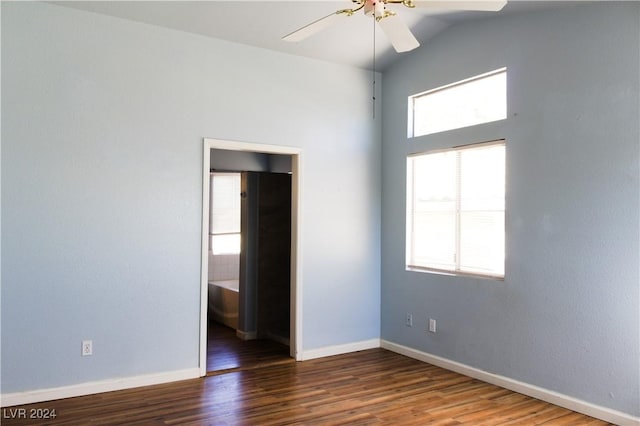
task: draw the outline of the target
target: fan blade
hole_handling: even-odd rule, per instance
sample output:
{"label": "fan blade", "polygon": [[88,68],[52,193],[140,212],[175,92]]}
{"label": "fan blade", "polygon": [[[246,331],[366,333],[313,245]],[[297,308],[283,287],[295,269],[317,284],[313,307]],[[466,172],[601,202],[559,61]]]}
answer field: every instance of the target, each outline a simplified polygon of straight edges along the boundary
{"label": "fan blade", "polygon": [[397,16],[391,15],[379,20],[378,23],[385,34],[397,52],[406,52],[415,49],[420,45],[416,38],[413,35],[405,23],[400,20]]}
{"label": "fan blade", "polygon": [[416,0],[414,2],[415,6],[424,9],[429,9],[435,11],[464,10],[473,11],[499,11],[507,4],[506,0],[439,0]]}
{"label": "fan blade", "polygon": [[317,20],[289,34],[286,35],[281,39],[290,42],[295,42],[303,40],[312,35],[315,34],[332,25],[343,16],[349,16],[342,11],[338,11]]}

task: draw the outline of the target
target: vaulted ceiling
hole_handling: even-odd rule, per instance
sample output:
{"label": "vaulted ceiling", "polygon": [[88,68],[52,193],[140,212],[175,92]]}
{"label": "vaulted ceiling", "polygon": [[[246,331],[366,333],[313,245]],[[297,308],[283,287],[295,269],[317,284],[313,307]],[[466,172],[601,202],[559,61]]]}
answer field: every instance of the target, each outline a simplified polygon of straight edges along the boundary
{"label": "vaulted ceiling", "polygon": [[[355,7],[350,0],[336,1],[332,0],[246,1],[242,0],[230,1],[211,0],[207,1],[61,1],[49,2],[64,6],[141,22],[230,41],[366,69],[372,69],[375,48],[375,69],[382,72],[391,64],[411,52],[396,53],[382,31],[374,26],[374,20],[360,12],[340,20],[334,25],[300,42],[291,43],[282,40],[283,36],[337,10]],[[511,0],[500,12],[452,12],[435,14],[421,8],[409,9],[399,4],[389,6],[409,27],[422,46],[433,37],[446,28],[467,20],[484,19],[498,15],[558,6],[566,2],[552,1],[548,2]]]}

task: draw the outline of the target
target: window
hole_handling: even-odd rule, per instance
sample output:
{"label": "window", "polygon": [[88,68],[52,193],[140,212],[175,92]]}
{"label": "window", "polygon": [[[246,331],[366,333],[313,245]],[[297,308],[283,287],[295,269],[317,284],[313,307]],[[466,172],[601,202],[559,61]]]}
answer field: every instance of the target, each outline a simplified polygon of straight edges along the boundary
{"label": "window", "polygon": [[507,72],[505,68],[498,70],[409,97],[409,137],[415,137],[505,119],[507,114],[506,87]]}
{"label": "window", "polygon": [[407,226],[406,255],[407,269],[470,275],[479,275],[500,278],[504,277],[505,245],[505,142],[501,140],[435,152],[412,155],[407,158]]}
{"label": "window", "polygon": [[213,255],[230,254],[240,254],[241,210],[241,180],[240,173],[222,173],[216,172],[210,174],[210,198],[211,202],[209,227],[210,243],[210,248]]}

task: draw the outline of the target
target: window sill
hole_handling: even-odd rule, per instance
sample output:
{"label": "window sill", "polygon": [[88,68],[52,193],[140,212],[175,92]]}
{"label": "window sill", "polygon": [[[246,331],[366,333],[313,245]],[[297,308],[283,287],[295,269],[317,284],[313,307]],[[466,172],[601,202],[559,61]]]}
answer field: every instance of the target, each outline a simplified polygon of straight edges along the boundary
{"label": "window sill", "polygon": [[425,273],[429,273],[439,275],[473,278],[490,280],[495,281],[505,281],[504,275],[496,275],[476,273],[460,271],[454,271],[423,267],[420,266],[406,265],[406,271],[413,272]]}

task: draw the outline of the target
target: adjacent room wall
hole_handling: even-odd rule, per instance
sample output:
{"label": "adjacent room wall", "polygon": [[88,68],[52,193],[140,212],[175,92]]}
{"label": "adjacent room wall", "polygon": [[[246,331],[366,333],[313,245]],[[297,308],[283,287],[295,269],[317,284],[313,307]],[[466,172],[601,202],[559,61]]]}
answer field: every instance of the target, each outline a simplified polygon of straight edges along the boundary
{"label": "adjacent room wall", "polygon": [[211,170],[226,171],[254,171],[258,172],[267,171],[278,173],[290,173],[292,168],[290,155],[280,154],[269,154],[253,152],[234,151],[219,149],[211,149],[210,162],[210,166]]}
{"label": "adjacent room wall", "polygon": [[[563,9],[494,18],[452,27],[385,73],[383,101],[382,339],[635,416],[640,415],[639,270],[639,63],[640,7],[639,3],[582,3]],[[507,150],[506,279],[502,281],[466,278],[405,271],[405,182],[406,154],[505,137]],[[508,70],[508,120],[407,140],[407,96],[506,66]],[[438,319],[438,333],[426,333],[428,318]],[[404,326],[405,313],[413,313],[413,327]]]}
{"label": "adjacent room wall", "polygon": [[[378,339],[380,326],[380,121],[371,119],[371,72],[278,53],[44,3],[28,2],[2,3],[2,389],[4,394],[117,378],[197,368],[199,351],[202,152],[203,137],[301,147],[302,151],[301,272],[303,351]],[[80,357],[81,340],[93,339],[94,356]]]}
{"label": "adjacent room wall", "polygon": [[210,166],[211,170],[226,171],[269,171],[269,154],[251,152],[233,151],[217,149],[210,149]]}

